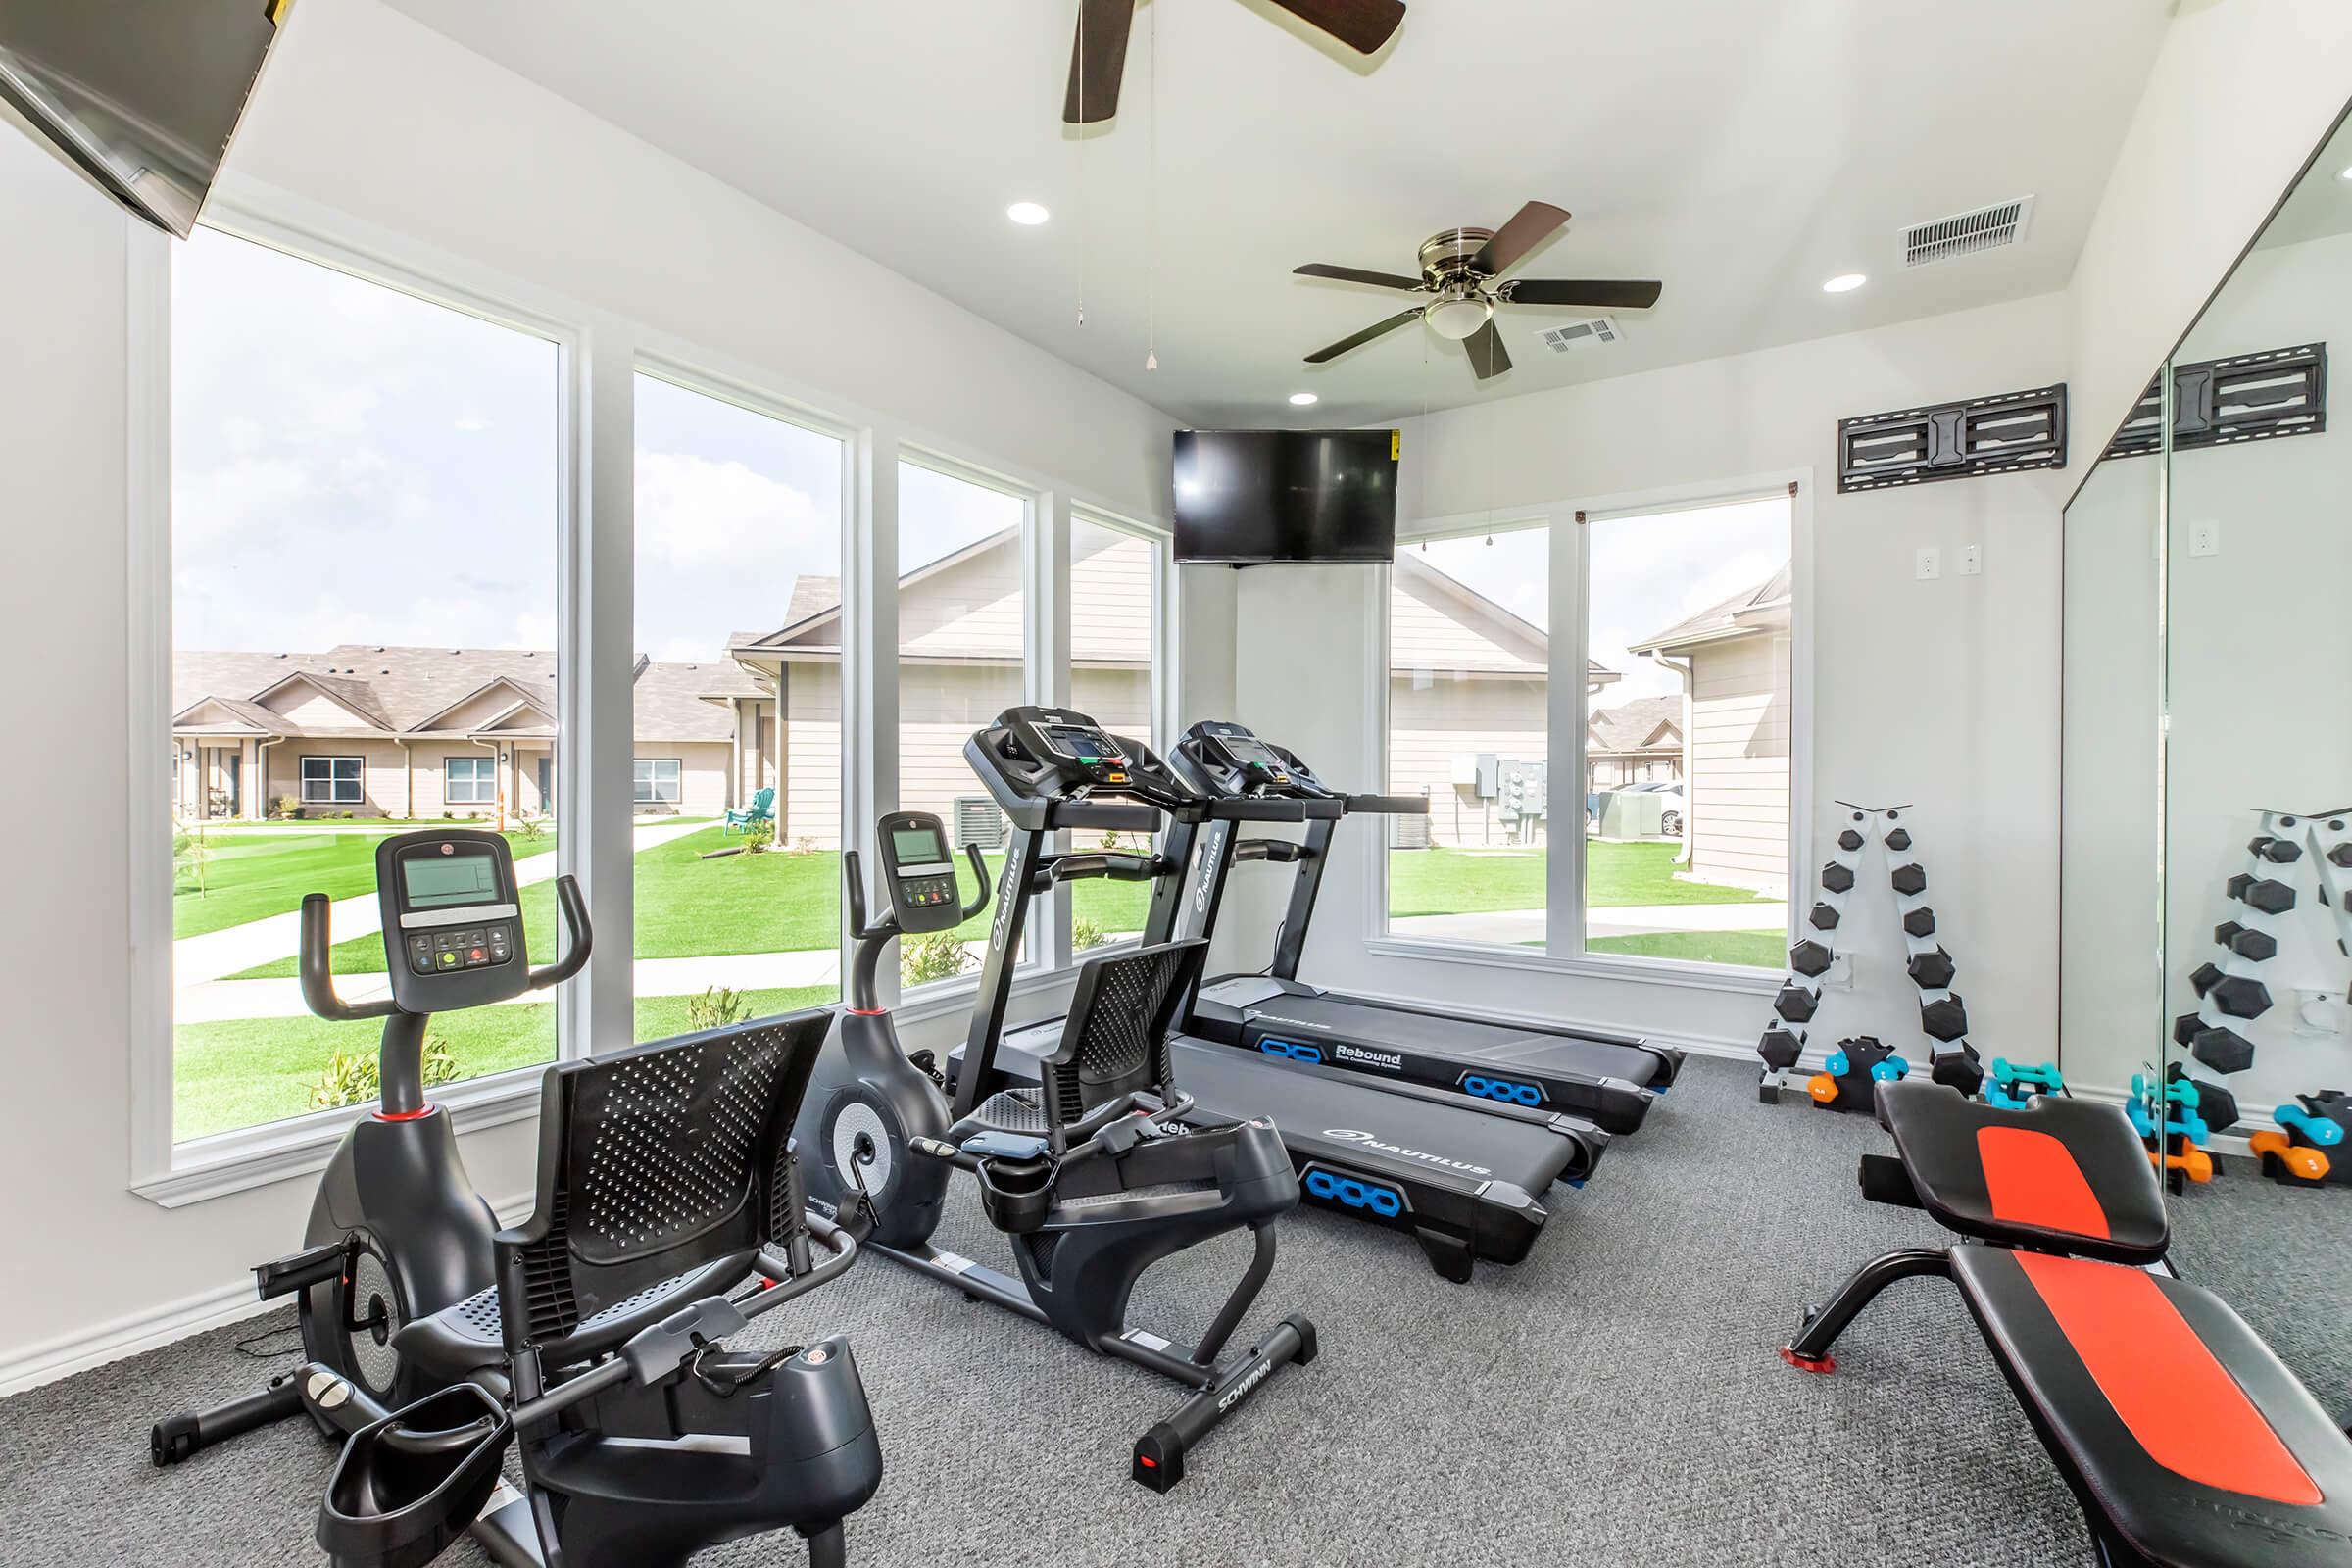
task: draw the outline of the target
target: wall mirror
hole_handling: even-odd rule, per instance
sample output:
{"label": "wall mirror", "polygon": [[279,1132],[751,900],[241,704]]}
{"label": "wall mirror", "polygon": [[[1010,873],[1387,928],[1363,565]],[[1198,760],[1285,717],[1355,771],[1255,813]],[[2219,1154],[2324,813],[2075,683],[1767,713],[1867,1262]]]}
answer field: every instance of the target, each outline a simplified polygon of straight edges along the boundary
{"label": "wall mirror", "polygon": [[2179,1272],[2226,1297],[2332,1411],[2352,1415],[2352,430],[2330,428],[2329,362],[2352,348],[2352,126],[2340,123],[2183,338],[2067,512],[2061,1059],[2074,1092],[2123,1098],[2167,1174]]}

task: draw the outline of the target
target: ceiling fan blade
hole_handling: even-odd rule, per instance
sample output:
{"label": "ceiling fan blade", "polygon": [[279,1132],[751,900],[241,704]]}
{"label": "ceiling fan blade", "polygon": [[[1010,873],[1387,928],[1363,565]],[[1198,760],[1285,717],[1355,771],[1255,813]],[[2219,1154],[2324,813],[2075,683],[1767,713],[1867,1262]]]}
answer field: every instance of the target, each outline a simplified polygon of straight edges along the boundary
{"label": "ceiling fan blade", "polygon": [[1376,324],[1305,357],[1304,363],[1313,364],[1325,363],[1419,318],[1421,312],[1418,307],[1400,313]]}
{"label": "ceiling fan blade", "polygon": [[1472,367],[1479,379],[1484,380],[1509,370],[1512,364],[1494,319],[1490,318],[1482,327],[1463,342]]}
{"label": "ceiling fan blade", "polygon": [[1403,20],[1406,8],[1401,0],[1273,0],[1274,4],[1363,54],[1374,54],[1392,37]]}
{"label": "ceiling fan blade", "polygon": [[1646,309],[1655,305],[1663,290],[1658,281],[1524,279],[1505,282],[1494,289],[1497,298],[1507,303],[1597,309]]}
{"label": "ceiling fan blade", "polygon": [[1489,277],[1507,270],[1569,220],[1571,214],[1547,203],[1531,201],[1523,206],[1489,241],[1473,259],[1472,267]]}
{"label": "ceiling fan blade", "polygon": [[1096,123],[1112,118],[1116,112],[1132,25],[1135,0],[1081,0],[1077,32],[1073,49],[1063,116],[1066,124]]}
{"label": "ceiling fan blade", "polygon": [[1408,290],[1419,290],[1427,287],[1422,279],[1327,264],[1308,264],[1295,269],[1295,274]]}

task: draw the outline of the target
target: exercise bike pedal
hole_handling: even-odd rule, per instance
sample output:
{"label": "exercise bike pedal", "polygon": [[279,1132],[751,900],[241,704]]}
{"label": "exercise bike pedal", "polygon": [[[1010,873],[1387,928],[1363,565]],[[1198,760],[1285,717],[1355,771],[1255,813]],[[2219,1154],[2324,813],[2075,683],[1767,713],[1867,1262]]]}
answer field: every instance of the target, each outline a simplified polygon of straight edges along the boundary
{"label": "exercise bike pedal", "polygon": [[292,1294],[344,1277],[352,1249],[348,1240],[313,1248],[252,1267],[260,1298],[266,1300]]}

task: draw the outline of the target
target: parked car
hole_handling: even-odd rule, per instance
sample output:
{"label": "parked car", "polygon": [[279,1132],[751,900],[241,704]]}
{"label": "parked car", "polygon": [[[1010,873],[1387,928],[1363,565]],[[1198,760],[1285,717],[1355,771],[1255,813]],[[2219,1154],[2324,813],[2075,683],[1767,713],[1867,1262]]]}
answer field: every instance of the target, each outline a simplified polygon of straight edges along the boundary
{"label": "parked car", "polygon": [[1656,786],[1654,792],[1665,798],[1660,820],[1660,831],[1665,837],[1683,837],[1684,823],[1685,791],[1681,782],[1669,782]]}

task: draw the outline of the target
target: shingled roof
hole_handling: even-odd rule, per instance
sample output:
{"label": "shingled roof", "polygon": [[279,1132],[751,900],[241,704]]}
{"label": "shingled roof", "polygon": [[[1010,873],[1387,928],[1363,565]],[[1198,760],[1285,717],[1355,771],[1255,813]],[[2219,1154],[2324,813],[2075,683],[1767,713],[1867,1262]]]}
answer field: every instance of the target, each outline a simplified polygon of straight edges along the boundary
{"label": "shingled roof", "polygon": [[[503,730],[542,733],[554,723],[556,662],[553,652],[346,644],[318,653],[178,652],[172,662],[173,729],[183,733],[256,733],[325,738],[367,738],[467,731],[500,716]],[[639,661],[634,689],[636,731],[639,740],[728,742],[735,733],[727,699],[770,695],[764,682],[730,660],[691,663]],[[290,717],[307,689],[329,699],[333,719]]]}
{"label": "shingled roof", "polygon": [[[1641,699],[1590,714],[1591,751],[1617,753],[1679,748],[1682,700],[1678,696]],[[1668,738],[1656,739],[1666,733]]]}
{"label": "shingled roof", "polygon": [[1637,654],[1656,652],[1788,625],[1791,594],[1791,568],[1785,563],[1775,574],[1751,589],[1730,597],[1650,637],[1630,646],[1628,651]]}

